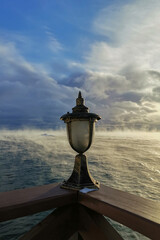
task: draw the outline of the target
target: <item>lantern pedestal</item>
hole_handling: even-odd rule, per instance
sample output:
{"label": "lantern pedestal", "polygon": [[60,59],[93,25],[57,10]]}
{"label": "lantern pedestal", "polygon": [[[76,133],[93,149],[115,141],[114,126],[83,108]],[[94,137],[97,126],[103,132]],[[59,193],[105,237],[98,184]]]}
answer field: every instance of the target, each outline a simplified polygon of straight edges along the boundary
{"label": "lantern pedestal", "polygon": [[68,189],[79,190],[83,188],[99,189],[100,185],[100,183],[93,178],[90,173],[88,168],[88,164],[86,156],[82,154],[77,154],[75,158],[75,162],[73,171],[69,179],[68,180],[63,182],[61,186],[63,188]]}

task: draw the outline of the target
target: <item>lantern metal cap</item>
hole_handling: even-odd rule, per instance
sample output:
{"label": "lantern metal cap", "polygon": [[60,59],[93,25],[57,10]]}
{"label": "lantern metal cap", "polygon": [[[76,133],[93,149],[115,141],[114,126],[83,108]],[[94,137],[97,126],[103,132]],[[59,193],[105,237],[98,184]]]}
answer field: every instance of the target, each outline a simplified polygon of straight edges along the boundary
{"label": "lantern metal cap", "polygon": [[73,113],[78,112],[87,112],[88,113],[89,112],[88,107],[87,108],[84,104],[84,99],[82,98],[81,91],[79,91],[78,98],[76,100],[76,106],[72,108],[72,111]]}
{"label": "lantern metal cap", "polygon": [[78,98],[76,100],[76,106],[72,108],[72,113],[67,112],[67,114],[62,115],[60,119],[66,121],[73,119],[92,119],[96,121],[96,120],[100,120],[101,118],[100,116],[94,113],[89,113],[89,109],[84,104],[84,99],[83,99],[80,91],[79,90]]}

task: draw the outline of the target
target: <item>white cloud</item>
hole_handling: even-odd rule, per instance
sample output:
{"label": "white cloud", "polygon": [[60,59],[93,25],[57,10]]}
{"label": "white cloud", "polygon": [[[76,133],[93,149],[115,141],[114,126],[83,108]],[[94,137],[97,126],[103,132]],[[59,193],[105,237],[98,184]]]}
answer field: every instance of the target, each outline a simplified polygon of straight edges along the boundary
{"label": "white cloud", "polygon": [[[140,65],[142,69],[149,68],[159,69],[158,61],[160,60],[159,52],[160,50],[160,33],[159,29],[160,23],[159,13],[160,9],[160,2],[157,0],[139,0],[128,3],[122,6],[115,6],[111,8],[103,9],[99,14],[97,18],[94,23],[94,31],[97,33],[110,38],[109,42],[92,43],[94,44],[91,47],[91,51],[88,56],[88,60],[93,61],[97,60],[97,68],[101,68],[105,66],[107,70],[113,70],[113,67],[117,71],[127,64],[133,64]],[[102,60],[99,62],[100,58]]]}
{"label": "white cloud", "polygon": [[[160,19],[159,15],[160,9],[160,2],[157,0],[136,0],[120,6],[114,6],[101,10],[94,22],[93,29],[96,34],[103,37],[103,41],[93,41],[84,57],[85,61],[84,66],[88,71],[89,73],[86,77],[83,86],[87,93],[90,99],[93,99],[100,110],[104,119],[104,123],[110,123],[122,125],[129,125],[142,127],[156,124],[155,125],[160,129],[160,125],[157,120],[160,115],[159,89],[160,83],[159,63],[160,61],[160,30]],[[144,105],[151,104],[150,107],[144,107]],[[92,94],[95,96],[92,98]]]}
{"label": "white cloud", "polygon": [[50,50],[54,53],[58,52],[64,49],[61,43],[59,42],[49,28],[47,31],[46,29],[46,33],[48,38],[48,42],[47,44]]}

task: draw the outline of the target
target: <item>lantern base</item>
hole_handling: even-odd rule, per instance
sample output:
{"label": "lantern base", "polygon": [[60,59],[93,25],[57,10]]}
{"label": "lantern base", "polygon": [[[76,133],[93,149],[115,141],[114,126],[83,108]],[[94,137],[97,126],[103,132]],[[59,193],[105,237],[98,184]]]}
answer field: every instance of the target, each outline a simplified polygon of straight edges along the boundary
{"label": "lantern base", "polygon": [[75,162],[73,171],[69,179],[68,180],[63,182],[61,186],[61,188],[76,190],[79,190],[84,188],[99,189],[100,185],[100,183],[93,178],[90,173],[88,168],[88,164],[86,156],[82,154],[77,154],[75,158]]}

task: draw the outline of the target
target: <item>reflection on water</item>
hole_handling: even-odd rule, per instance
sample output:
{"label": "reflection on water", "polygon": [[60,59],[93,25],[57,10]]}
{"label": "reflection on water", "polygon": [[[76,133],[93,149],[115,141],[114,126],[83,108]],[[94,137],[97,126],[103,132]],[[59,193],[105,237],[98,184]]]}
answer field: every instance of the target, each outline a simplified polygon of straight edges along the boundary
{"label": "reflection on water", "polygon": [[[117,133],[97,132],[95,140],[89,151],[87,153],[90,170],[93,176],[103,184],[151,199],[160,201],[160,193],[159,189],[160,175],[160,133]],[[65,131],[47,131],[47,132],[35,130],[23,131],[1,131],[0,138],[0,191],[7,191],[19,188],[23,188],[55,182],[60,182],[69,177],[72,171],[74,163],[74,158],[76,154],[69,145]],[[22,234],[27,231],[35,224],[45,217],[49,212],[44,213],[39,213],[32,216],[21,218],[6,222],[0,224],[0,240],[17,239]],[[148,239],[141,235],[126,228],[119,223],[111,222],[125,239]]]}

